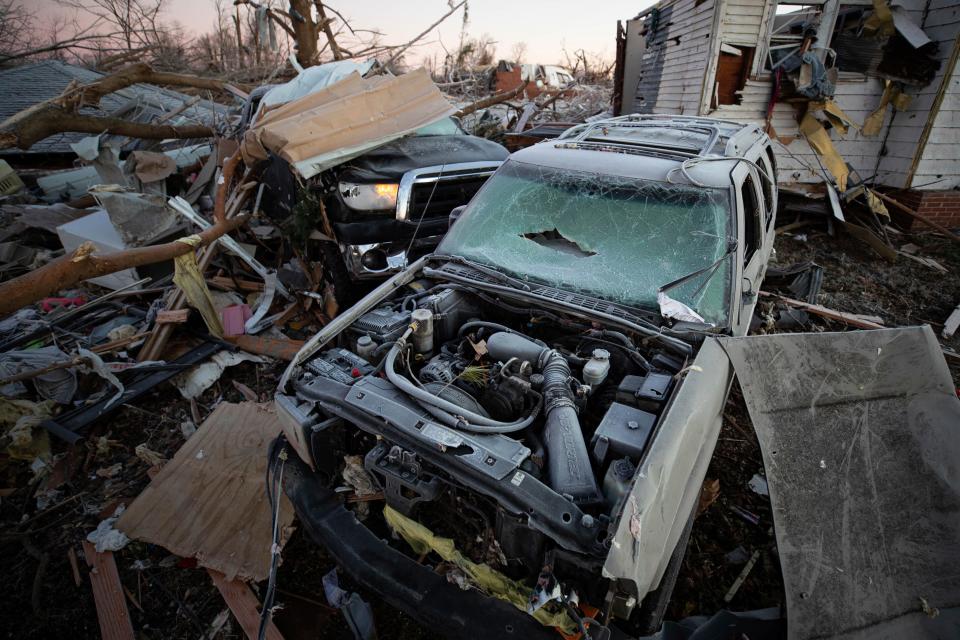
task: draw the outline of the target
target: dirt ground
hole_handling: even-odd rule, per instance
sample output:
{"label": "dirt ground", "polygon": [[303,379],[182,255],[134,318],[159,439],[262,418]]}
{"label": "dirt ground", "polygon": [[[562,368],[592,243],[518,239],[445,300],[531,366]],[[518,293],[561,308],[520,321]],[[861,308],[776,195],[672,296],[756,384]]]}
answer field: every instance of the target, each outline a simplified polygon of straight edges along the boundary
{"label": "dirt ground", "polygon": [[[132,453],[140,442],[170,458],[183,441],[180,424],[190,418],[190,408],[170,385],[165,385],[133,406],[127,406],[92,428],[86,441],[69,458],[79,466],[69,481],[51,496],[41,492],[24,463],[0,456],[0,572],[4,577],[4,606],[0,608],[0,627],[5,638],[99,637],[96,612],[82,557],[78,585],[67,554],[71,549],[79,555],[80,542],[120,501],[133,499],[147,483],[147,465]],[[696,521],[668,617],[674,620],[695,613],[711,613],[722,607],[741,610],[781,605],[783,592],[768,500],[747,487],[753,475],[764,472],[759,450],[738,387],[733,388],[718,444],[707,476],[712,500]],[[854,239],[807,230],[805,234],[781,235],[776,243],[778,265],[811,260],[826,268],[820,303],[834,309],[881,317],[888,326],[928,323],[939,334],[942,324],[960,298],[960,245],[920,233],[904,238],[950,271],[946,274],[904,258],[890,265]],[[217,616],[226,621],[219,631],[221,638],[243,638],[241,628],[225,614],[226,606],[207,576],[192,560],[177,558],[156,546],[133,542],[115,555],[135,627],[143,638],[197,638],[212,633]],[[326,554],[298,532],[285,548],[279,578],[277,625],[286,638],[351,638],[341,615],[325,604],[321,579],[334,565]],[[241,381],[267,400],[283,367],[245,364],[232,368],[197,404],[205,417],[219,400],[243,401],[230,379]],[[436,636],[368,594],[363,594],[373,605],[380,638],[430,638]],[[753,552],[759,552],[757,562],[729,604],[723,598]],[[805,331],[844,330],[843,326],[814,318]],[[960,359],[947,357],[955,380],[960,386]],[[96,472],[119,462],[122,470],[110,478]],[[107,439],[106,451],[96,449],[101,435]],[[960,339],[955,337],[946,347],[960,350]],[[53,442],[55,454],[64,450],[62,443]]]}

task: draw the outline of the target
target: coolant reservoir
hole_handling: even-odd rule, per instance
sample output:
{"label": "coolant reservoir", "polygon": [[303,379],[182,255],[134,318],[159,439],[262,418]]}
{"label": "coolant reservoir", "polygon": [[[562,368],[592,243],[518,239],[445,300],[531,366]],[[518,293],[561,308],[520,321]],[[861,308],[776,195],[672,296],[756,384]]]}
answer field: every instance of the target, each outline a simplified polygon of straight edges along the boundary
{"label": "coolant reservoir", "polygon": [[375,352],[378,346],[369,336],[363,335],[358,338],[356,344],[356,353],[365,360],[374,364],[373,360]]}
{"label": "coolant reservoir", "polygon": [[629,492],[636,468],[629,458],[625,458],[617,459],[612,462],[603,479],[602,490],[605,498],[610,506],[616,506],[622,497]]}
{"label": "coolant reservoir", "polygon": [[595,387],[603,383],[609,373],[610,367],[610,353],[603,349],[595,349],[590,360],[583,366],[583,382],[591,387]]}

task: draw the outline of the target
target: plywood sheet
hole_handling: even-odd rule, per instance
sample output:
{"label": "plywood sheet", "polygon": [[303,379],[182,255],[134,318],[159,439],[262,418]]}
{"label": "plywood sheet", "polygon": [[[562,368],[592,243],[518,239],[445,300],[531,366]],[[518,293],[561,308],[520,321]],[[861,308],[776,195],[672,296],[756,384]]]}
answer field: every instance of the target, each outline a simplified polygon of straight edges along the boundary
{"label": "plywood sheet", "polygon": [[[271,405],[251,403],[221,403],[121,517],[116,526],[131,538],[157,544],[180,556],[197,558],[199,565],[224,573],[227,580],[240,579],[264,580],[268,573],[272,537],[270,508],[266,493],[265,478],[269,443],[280,433],[280,425]],[[281,542],[285,542],[292,530],[293,510],[288,500],[282,495],[280,508]]]}

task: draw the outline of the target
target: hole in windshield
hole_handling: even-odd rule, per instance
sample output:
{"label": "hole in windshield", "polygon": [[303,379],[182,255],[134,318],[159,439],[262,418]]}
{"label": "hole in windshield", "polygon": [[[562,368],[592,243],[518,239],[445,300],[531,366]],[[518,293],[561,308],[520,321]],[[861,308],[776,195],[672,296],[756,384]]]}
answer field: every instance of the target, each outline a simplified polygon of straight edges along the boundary
{"label": "hole in windshield", "polygon": [[542,246],[549,248],[577,257],[588,257],[596,255],[596,252],[586,248],[574,240],[565,237],[555,228],[548,231],[538,232],[529,232],[520,234],[523,238],[530,240]]}
{"label": "hole in windshield", "polygon": [[732,260],[728,257],[728,238],[731,234],[730,191],[561,168],[543,167],[509,159],[476,195],[440,245],[438,253],[468,258],[528,282],[536,282],[624,304],[658,310],[657,293],[661,286],[688,274],[699,273],[670,290],[670,296],[695,310],[706,322],[725,327],[729,309]]}

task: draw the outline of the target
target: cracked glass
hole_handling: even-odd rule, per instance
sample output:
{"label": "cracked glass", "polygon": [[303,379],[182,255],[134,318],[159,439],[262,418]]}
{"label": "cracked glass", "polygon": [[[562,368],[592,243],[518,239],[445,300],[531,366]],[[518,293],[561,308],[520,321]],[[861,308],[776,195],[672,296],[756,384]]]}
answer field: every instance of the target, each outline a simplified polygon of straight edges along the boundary
{"label": "cracked glass", "polygon": [[669,290],[669,295],[695,310],[709,323],[726,326],[732,257],[725,258],[732,233],[728,191],[532,165],[510,160],[486,183],[448,233],[438,249],[439,254],[458,255],[496,268],[516,277],[624,304],[657,309],[657,289],[679,278],[703,269],[703,273]]}

